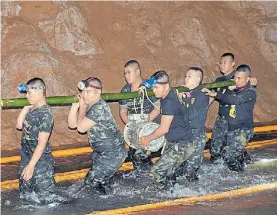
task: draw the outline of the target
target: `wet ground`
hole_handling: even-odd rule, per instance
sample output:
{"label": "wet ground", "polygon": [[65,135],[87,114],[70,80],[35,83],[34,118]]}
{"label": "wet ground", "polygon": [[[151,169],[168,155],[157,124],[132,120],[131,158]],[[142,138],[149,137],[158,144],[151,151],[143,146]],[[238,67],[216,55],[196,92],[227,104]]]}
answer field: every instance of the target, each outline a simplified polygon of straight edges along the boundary
{"label": "wet ground", "polygon": [[202,202],[198,204],[191,206],[178,206],[162,208],[158,208],[158,209],[132,213],[132,215],[158,215],[162,214],[171,215],[231,215],[229,214],[238,215],[275,215],[277,212],[277,190],[273,190],[265,192],[254,194],[241,197],[233,198],[228,198],[214,202]]}
{"label": "wet ground", "polygon": [[[76,156],[72,156],[64,158],[65,157],[59,158],[55,158],[56,163],[56,167],[55,172],[58,173],[63,172],[67,172],[80,169],[89,168],[91,165],[91,155],[90,153],[88,154],[78,155]],[[17,178],[18,166],[18,162],[13,162],[15,163],[2,164],[1,167],[1,181],[16,179]],[[264,140],[277,139],[277,132],[269,132],[267,133],[261,133],[255,134],[251,142]],[[210,147],[210,140],[206,145],[206,149]],[[156,157],[160,155],[159,153],[155,153],[152,157]],[[125,161],[129,161],[128,157]]]}
{"label": "wet ground", "polygon": [[[157,202],[185,197],[210,194],[261,184],[277,182],[277,167],[276,163],[277,153],[277,144],[269,147],[265,147],[250,151],[253,164],[248,165],[243,173],[230,172],[222,163],[213,166],[206,158],[199,172],[199,182],[188,182],[182,177],[178,177],[178,183],[172,188],[165,190],[160,190],[154,187],[147,175],[140,175],[136,177],[125,176],[123,172],[117,172],[112,181],[112,192],[108,195],[101,195],[84,191],[78,194],[76,191],[80,186],[83,180],[58,184],[59,191],[64,195],[73,196],[73,202],[66,204],[53,203],[46,206],[33,205],[21,202],[18,197],[18,191],[3,192],[1,201],[2,209],[2,214],[82,214],[96,211],[100,211]],[[229,208],[229,202],[225,200],[216,202],[207,202],[207,204],[194,206],[195,210],[188,206],[177,208],[175,213],[170,214],[185,214],[181,211],[191,211],[190,214],[217,214],[209,212],[208,208],[205,212],[205,206],[211,206],[219,214],[254,214],[242,205],[239,206],[238,211],[224,208]],[[277,207],[273,200],[276,200],[276,190],[263,194],[257,194],[253,197],[249,196],[249,206],[259,198],[266,205],[257,205],[261,212],[265,208],[270,211],[266,214],[277,214]],[[82,163],[79,159],[76,160],[71,157],[66,159],[66,162],[74,162]],[[231,199],[234,205],[236,205],[236,199]],[[175,207],[169,210],[175,212]],[[267,161],[274,161],[274,165]],[[85,163],[86,168],[90,163]],[[225,213],[219,213],[222,209]],[[152,214],[158,214],[154,210]],[[79,166],[75,164],[74,169]],[[63,166],[69,165],[63,163]],[[144,212],[140,214],[149,214]],[[270,209],[266,208],[270,206]],[[229,210],[229,213],[225,212]]]}

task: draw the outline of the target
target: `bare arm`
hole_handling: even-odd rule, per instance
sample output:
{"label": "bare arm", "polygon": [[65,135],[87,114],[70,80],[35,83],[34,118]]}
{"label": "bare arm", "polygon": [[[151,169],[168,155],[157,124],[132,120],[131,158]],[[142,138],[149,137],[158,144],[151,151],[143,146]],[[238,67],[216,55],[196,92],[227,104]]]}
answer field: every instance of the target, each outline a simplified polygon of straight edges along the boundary
{"label": "bare arm", "polygon": [[120,105],[119,108],[119,113],[120,117],[124,124],[127,124],[128,122],[128,112],[126,107],[122,105]]}
{"label": "bare arm", "polygon": [[38,144],[35,149],[32,157],[29,163],[24,169],[22,173],[22,175],[23,179],[27,181],[32,178],[34,170],[34,168],[38,161],[41,157],[47,144],[50,134],[51,133],[43,132],[39,132],[38,139]]}
{"label": "bare arm", "polygon": [[155,119],[155,118],[159,116],[160,112],[160,101],[156,102],[155,103],[156,108],[155,106],[154,108],[149,115],[149,121],[151,121]]}
{"label": "bare arm", "polygon": [[43,153],[44,150],[47,144],[48,140],[50,136],[50,133],[43,132],[39,132],[38,139],[38,144],[34,151],[34,153],[31,160],[30,159],[29,165],[33,166],[34,167],[40,158]]}
{"label": "bare arm", "polygon": [[76,129],[77,127],[77,120],[79,107],[79,103],[73,103],[70,110],[68,117],[68,127],[72,129]]}
{"label": "bare arm", "polygon": [[[96,125],[96,122],[93,121],[89,119],[85,116],[83,116],[78,122],[77,128],[78,132],[83,133],[87,132],[90,128]],[[80,116],[79,115],[78,120],[79,120]],[[80,113],[78,114],[82,116],[82,114],[81,115]]]}
{"label": "bare arm", "polygon": [[168,132],[172,121],[174,116],[164,115],[161,118],[161,123],[159,127],[152,133],[149,135],[148,136],[148,137],[150,141],[156,139],[160,137]]}
{"label": "bare arm", "polygon": [[84,129],[87,127],[81,123],[84,118],[86,118],[85,116],[87,108],[87,105],[85,104],[83,99],[81,95],[78,95],[79,102],[77,103],[73,103],[70,110],[68,117],[68,124],[69,128],[73,129],[77,128],[77,130],[81,133],[85,133],[89,128],[88,129],[84,131]]}
{"label": "bare arm", "polygon": [[213,98],[215,97],[209,97],[209,106],[213,103],[215,99]]}
{"label": "bare arm", "polygon": [[18,130],[22,130],[23,126],[23,122],[24,122],[26,114],[29,112],[32,107],[33,106],[25,106],[21,111],[17,119],[17,122],[16,127]]}
{"label": "bare arm", "polygon": [[140,139],[141,144],[143,147],[147,147],[148,146],[150,141],[154,140],[160,137],[168,132],[174,116],[168,115],[162,115],[161,119],[161,123],[159,127],[153,132],[150,134],[146,136],[141,137],[141,141]]}
{"label": "bare arm", "polygon": [[79,103],[73,103],[68,118],[68,124],[69,128],[73,129],[77,128],[78,132],[83,133],[87,132],[88,130],[96,124],[95,122],[89,119],[85,116],[86,112],[86,107],[85,105],[81,105],[79,109]]}

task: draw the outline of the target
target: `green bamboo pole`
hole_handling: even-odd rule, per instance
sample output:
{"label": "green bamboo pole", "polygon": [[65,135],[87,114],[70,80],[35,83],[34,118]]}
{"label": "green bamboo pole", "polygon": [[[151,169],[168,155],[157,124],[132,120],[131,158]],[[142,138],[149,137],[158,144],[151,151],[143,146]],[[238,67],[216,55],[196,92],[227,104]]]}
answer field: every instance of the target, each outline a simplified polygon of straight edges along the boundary
{"label": "green bamboo pole", "polygon": [[[130,99],[135,98],[140,96],[138,92],[129,92],[127,93],[103,93],[101,96],[102,99],[108,102],[116,102],[123,99]],[[13,98],[11,99],[2,99],[1,102],[1,107],[4,108],[8,109],[15,108],[20,108],[30,104],[29,103],[26,98]],[[68,105],[78,101],[78,98],[75,96],[57,96],[53,97],[47,97],[46,100],[49,105]],[[228,81],[224,82],[218,82],[201,84],[201,88],[210,88],[208,89],[216,88],[225,87],[234,85],[234,81]],[[180,92],[190,91],[189,90],[189,89],[185,87],[181,86],[179,87],[172,87]],[[148,96],[153,96],[154,94],[152,90],[147,90]]]}

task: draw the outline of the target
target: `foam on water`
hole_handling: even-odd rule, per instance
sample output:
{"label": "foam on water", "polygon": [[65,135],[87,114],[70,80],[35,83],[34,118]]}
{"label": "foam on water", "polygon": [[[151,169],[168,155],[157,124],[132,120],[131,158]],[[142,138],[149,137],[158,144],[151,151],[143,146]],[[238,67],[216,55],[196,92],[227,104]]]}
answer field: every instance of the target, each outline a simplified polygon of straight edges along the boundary
{"label": "foam on water", "polygon": [[[18,199],[18,195],[14,190],[10,195],[6,191],[2,197],[2,206],[10,208],[14,211],[52,211],[65,211],[67,207],[72,208],[77,211],[86,211],[103,210],[121,207],[126,207],[140,204],[144,204],[178,198],[210,194],[232,190],[276,181],[277,166],[271,166],[268,168],[255,169],[253,164],[245,166],[245,171],[241,173],[230,171],[221,161],[216,165],[212,165],[208,160],[204,160],[203,164],[199,171],[199,181],[193,182],[189,182],[183,177],[179,177],[176,184],[172,187],[165,190],[160,190],[154,187],[153,183],[147,174],[141,175],[134,177],[132,175],[123,177],[123,173],[117,173],[111,182],[112,192],[107,195],[102,195],[84,190],[84,192],[77,193],[84,180],[80,180],[63,184],[58,184],[59,192],[64,195],[51,196],[51,198],[56,198],[57,201],[52,202],[44,206],[41,205],[37,195],[33,193],[29,196],[33,203],[22,202]],[[252,160],[254,164],[259,163],[266,163],[276,161],[276,156],[277,148],[265,148],[251,152]],[[77,202],[66,206],[62,205],[62,201],[66,201],[63,196],[69,196],[74,198]]]}

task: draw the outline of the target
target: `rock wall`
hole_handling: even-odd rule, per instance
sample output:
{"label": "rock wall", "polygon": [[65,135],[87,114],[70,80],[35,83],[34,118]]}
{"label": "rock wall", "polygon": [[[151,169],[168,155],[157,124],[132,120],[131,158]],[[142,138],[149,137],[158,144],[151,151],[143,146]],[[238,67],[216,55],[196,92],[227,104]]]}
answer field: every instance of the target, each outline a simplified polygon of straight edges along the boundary
{"label": "rock wall", "polygon": [[[258,90],[258,100],[255,110],[255,121],[260,122],[272,121],[277,119],[276,105],[277,101],[277,2],[69,2],[21,2],[7,1],[1,3],[1,37],[2,58],[1,71],[2,98],[22,97],[17,90],[17,85],[35,76],[40,76],[45,80],[48,88],[47,96],[72,95],[77,93],[76,85],[79,80],[91,76],[98,76],[104,82],[104,92],[118,92],[124,84],[123,69],[124,63],[131,59],[136,59],[141,63],[144,77],[148,77],[158,69],[163,69],[169,72],[173,85],[179,85],[183,83],[183,75],[189,66],[201,66],[205,72],[205,82],[212,82],[219,74],[217,64],[223,52],[234,52],[237,65],[244,63],[249,64],[259,81]],[[55,127],[51,140],[54,149],[67,148],[86,145],[86,136],[81,136],[67,128],[67,115],[70,107],[54,107]],[[2,118],[2,151],[15,150],[20,149],[20,139],[21,133],[15,129],[15,123],[19,110],[2,110],[1,114]],[[210,110],[207,125],[211,127],[214,121],[217,107],[213,105]],[[118,104],[111,104],[114,115],[119,125],[123,127],[118,115]]]}

